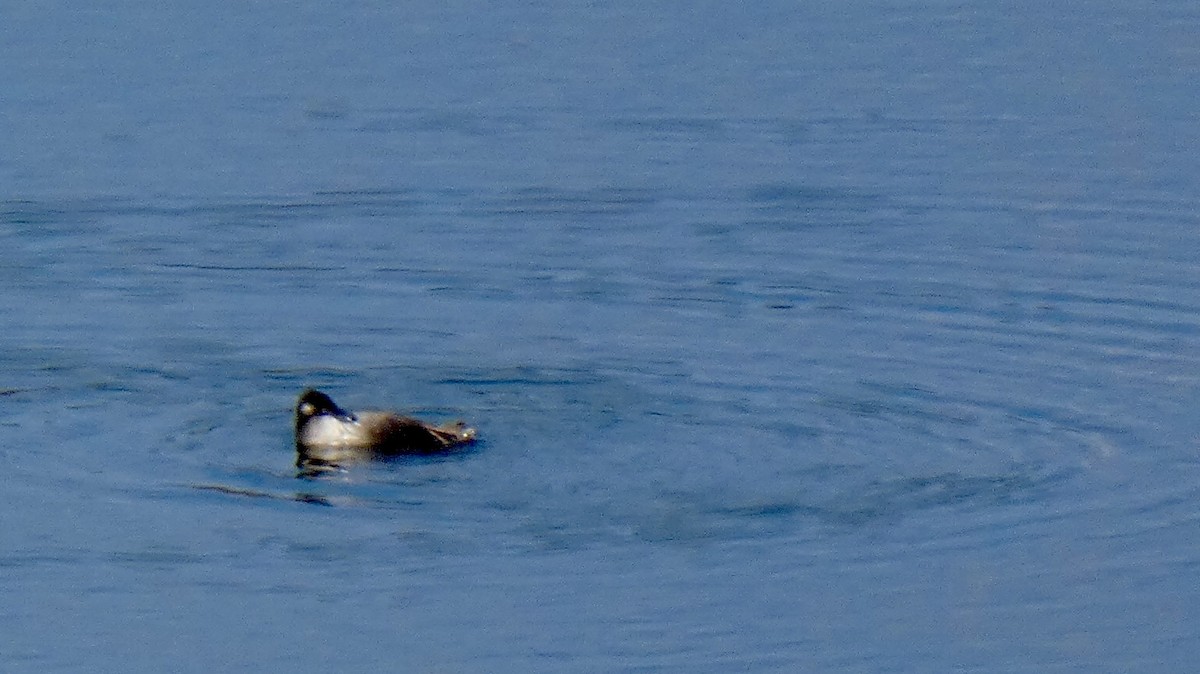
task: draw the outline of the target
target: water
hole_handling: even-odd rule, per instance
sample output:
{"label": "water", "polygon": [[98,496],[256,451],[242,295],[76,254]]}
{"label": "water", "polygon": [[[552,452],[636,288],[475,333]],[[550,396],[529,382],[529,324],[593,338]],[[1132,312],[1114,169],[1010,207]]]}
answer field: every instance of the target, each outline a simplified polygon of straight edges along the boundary
{"label": "water", "polygon": [[[1085,14],[1055,6],[879,3],[823,7],[581,3],[501,7],[299,3],[239,7],[25,4],[2,10],[0,205],[0,378],[4,511],[0,535],[0,669],[7,671],[421,671],[425,672],[1186,671],[1196,660],[1200,562],[1198,275],[1197,9],[1184,3],[1100,3]],[[463,418],[479,427],[484,442],[466,454],[369,466],[315,481],[295,477],[289,409],[304,386],[321,385],[347,407],[391,406],[434,419]]]}

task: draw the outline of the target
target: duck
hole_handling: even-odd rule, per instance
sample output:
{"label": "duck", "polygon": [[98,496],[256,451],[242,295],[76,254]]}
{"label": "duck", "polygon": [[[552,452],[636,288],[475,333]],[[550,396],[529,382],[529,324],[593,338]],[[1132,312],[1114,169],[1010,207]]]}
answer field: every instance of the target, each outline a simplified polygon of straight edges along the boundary
{"label": "duck", "polygon": [[311,388],[300,393],[295,408],[295,440],[297,455],[296,465],[305,470],[337,469],[347,464],[391,456],[432,454],[450,451],[472,444],[476,441],[476,430],[460,422],[438,425],[387,411],[364,411],[353,413],[340,408],[327,393]]}

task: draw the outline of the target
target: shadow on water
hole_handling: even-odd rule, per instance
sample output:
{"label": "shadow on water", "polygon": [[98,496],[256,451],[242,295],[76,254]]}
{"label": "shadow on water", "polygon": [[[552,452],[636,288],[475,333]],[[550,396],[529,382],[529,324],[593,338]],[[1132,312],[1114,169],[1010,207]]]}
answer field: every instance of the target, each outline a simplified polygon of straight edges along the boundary
{"label": "shadow on water", "polygon": [[962,522],[980,518],[979,513],[991,510],[1001,520],[1005,511],[1052,499],[1055,489],[1072,478],[1074,472],[1027,467],[994,474],[969,475],[953,472],[890,478],[868,478],[860,467],[823,467],[806,477],[792,482],[792,493],[755,494],[755,485],[739,484],[652,491],[625,487],[618,498],[601,490],[578,490],[565,498],[561,493],[491,505],[498,515],[513,526],[526,545],[557,550],[626,545],[632,543],[701,545],[750,540],[815,539],[835,535],[913,527],[946,526],[945,536],[954,536]]}
{"label": "shadow on water", "polygon": [[[802,510],[826,524],[843,527],[856,527],[892,523],[925,511],[942,508],[956,508],[962,510],[975,510],[1021,502],[1035,501],[1045,496],[1049,490],[1071,477],[1069,472],[1047,473],[1031,471],[992,475],[967,475],[952,473],[871,481],[854,490]],[[773,511],[759,508],[757,512],[752,508],[730,513],[750,516],[773,515]]]}
{"label": "shadow on water", "polygon": [[258,499],[271,499],[285,501],[291,501],[308,504],[330,507],[336,506],[335,501],[325,496],[302,492],[298,492],[291,494],[270,492],[247,488],[215,484],[199,484],[190,486],[195,489],[203,491],[209,491],[228,495]]}
{"label": "shadow on water", "polygon": [[300,471],[292,476],[232,473],[225,480],[188,485],[194,490],[242,499],[294,503],[360,511],[405,511],[405,528],[436,540],[447,536],[510,549],[573,550],[644,543],[697,545],[757,539],[818,537],[907,526],[915,521],[951,523],[988,509],[998,512],[1052,499],[1055,489],[1076,475],[1070,470],[1023,465],[991,474],[944,473],[890,477],[873,476],[859,465],[817,465],[785,482],[791,485],[790,493],[756,493],[756,486],[743,482],[665,486],[640,474],[624,475],[620,487],[604,476],[591,483],[580,483],[576,476],[552,475],[499,476],[496,484],[480,482],[484,455],[475,449],[450,456],[400,458],[320,473]]}

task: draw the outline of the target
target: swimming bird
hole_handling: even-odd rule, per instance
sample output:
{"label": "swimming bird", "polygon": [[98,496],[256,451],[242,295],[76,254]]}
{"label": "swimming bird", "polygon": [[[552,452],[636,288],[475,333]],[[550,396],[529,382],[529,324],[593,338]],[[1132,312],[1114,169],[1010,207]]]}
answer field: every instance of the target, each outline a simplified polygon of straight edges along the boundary
{"label": "swimming bird", "polygon": [[308,388],[298,398],[295,410],[295,438],[298,468],[317,470],[375,458],[409,454],[429,454],[447,451],[474,443],[477,432],[460,422],[437,426],[417,419],[383,411],[348,412],[337,405],[326,393]]}

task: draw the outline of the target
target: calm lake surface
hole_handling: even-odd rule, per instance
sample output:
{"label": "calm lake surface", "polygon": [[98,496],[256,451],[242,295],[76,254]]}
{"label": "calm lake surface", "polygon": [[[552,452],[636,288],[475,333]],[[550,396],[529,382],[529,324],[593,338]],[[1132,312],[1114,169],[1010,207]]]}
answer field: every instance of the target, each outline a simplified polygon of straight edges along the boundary
{"label": "calm lake surface", "polygon": [[[279,3],[17,3],[0,10],[0,460],[0,671],[807,672],[1184,672],[1200,658],[1200,78],[1200,6],[1188,2],[1006,3],[523,3],[519,5],[283,2]],[[295,395],[319,385],[348,408],[390,407],[436,420],[464,418],[484,440],[469,453],[364,466],[320,479],[297,479],[290,425]]]}

